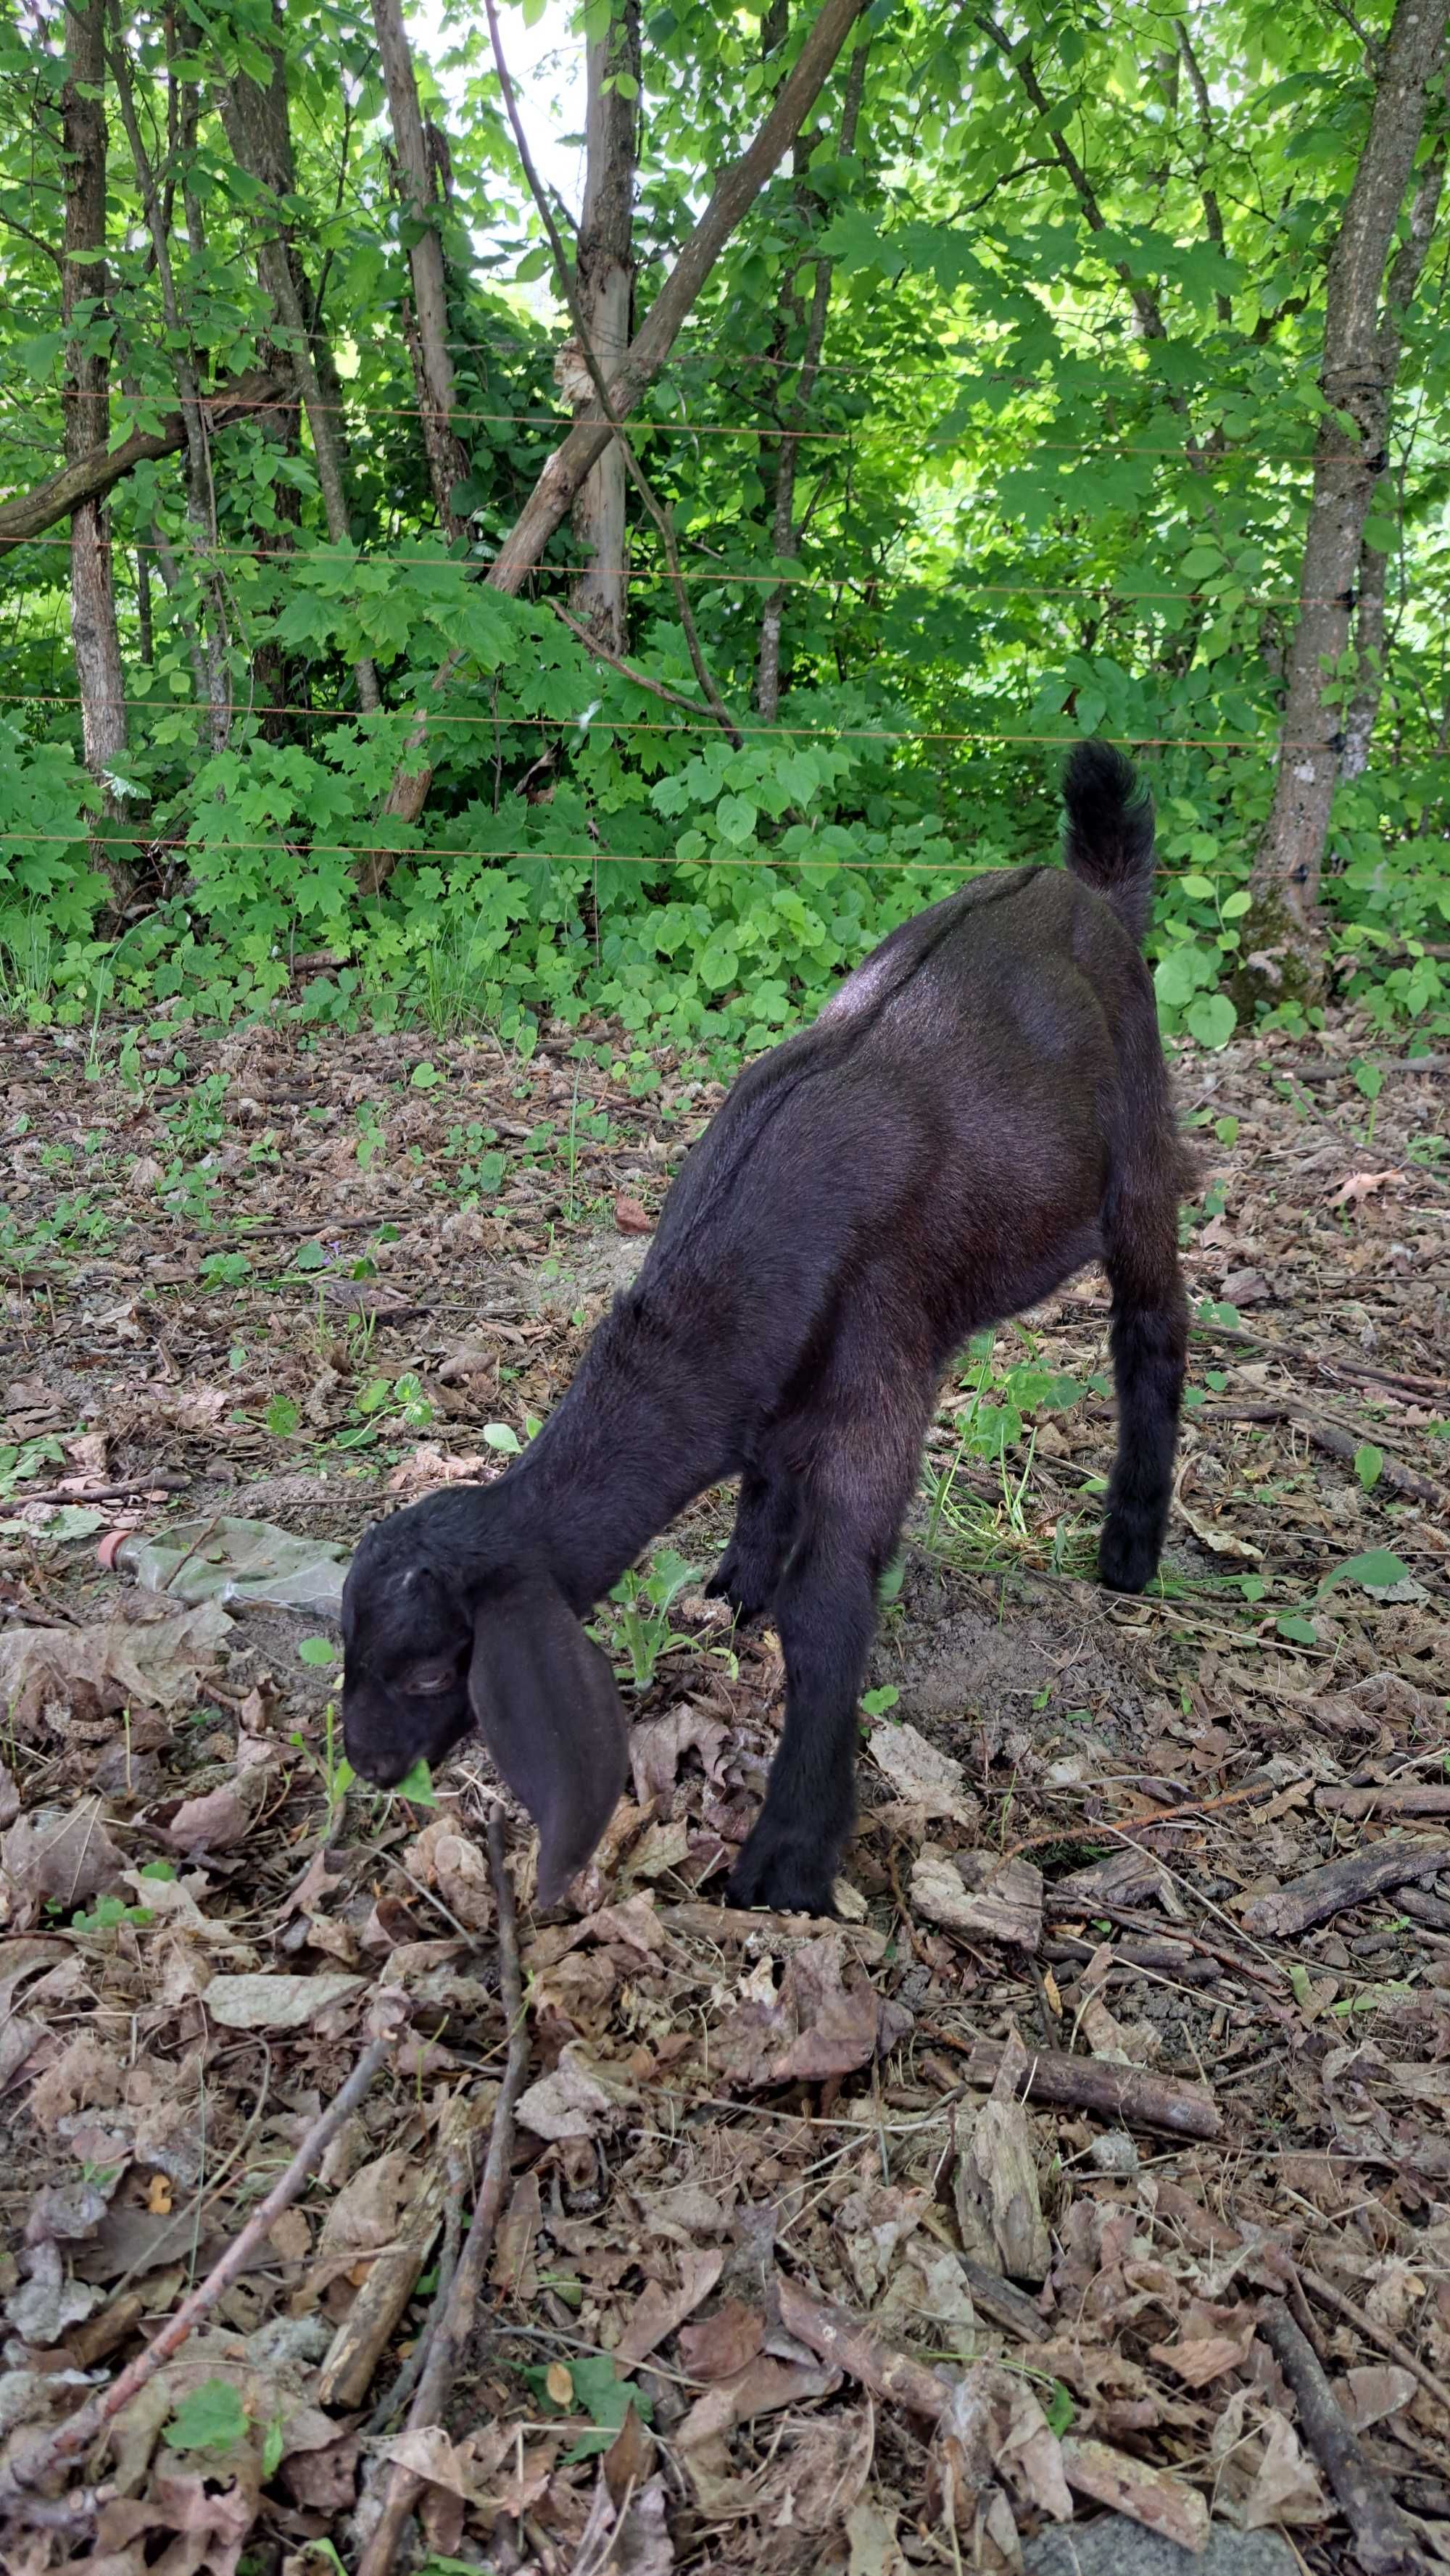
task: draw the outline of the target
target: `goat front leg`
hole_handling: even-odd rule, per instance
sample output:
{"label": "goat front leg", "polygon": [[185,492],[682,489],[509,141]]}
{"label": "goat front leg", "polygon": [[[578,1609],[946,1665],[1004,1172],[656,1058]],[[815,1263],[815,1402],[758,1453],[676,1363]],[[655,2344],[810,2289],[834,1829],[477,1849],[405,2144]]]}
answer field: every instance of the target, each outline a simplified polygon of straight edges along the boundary
{"label": "goat front leg", "polygon": [[708,1597],[724,1598],[738,1618],[749,1619],[770,1608],[800,1521],[801,1501],[798,1486],[784,1473],[771,1475],[752,1468],[742,1475],[735,1522],[730,1543],[705,1588]]}
{"label": "goat front leg", "polygon": [[728,1883],[731,1903],[821,1914],[833,1912],[833,1883],[855,1816],[854,1778],[859,1700],[876,1621],[877,1583],[893,1555],[917,1468],[929,1407],[913,1388],[910,1400],[849,1424],[811,1472],[800,1539],[776,1591],[774,1610],[786,1667],[786,1714],[764,1806]]}

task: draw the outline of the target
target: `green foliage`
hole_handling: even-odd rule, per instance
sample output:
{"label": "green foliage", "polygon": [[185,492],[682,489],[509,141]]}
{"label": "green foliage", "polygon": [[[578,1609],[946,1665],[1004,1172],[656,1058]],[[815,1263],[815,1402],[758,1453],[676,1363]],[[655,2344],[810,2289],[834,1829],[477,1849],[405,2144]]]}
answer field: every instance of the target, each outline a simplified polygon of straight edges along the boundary
{"label": "green foliage", "polygon": [[[524,2366],[522,2375],[546,2416],[580,2413],[588,2416],[594,2429],[581,2435],[562,2460],[567,2466],[608,2450],[631,2408],[646,2426],[653,2420],[653,2402],[635,2381],[621,2375],[611,2356],[587,2354],[572,2355],[566,2365]],[[561,2371],[570,2384],[570,2397],[555,2394]]]}
{"label": "green foliage", "polygon": [[224,2455],[247,2437],[248,2420],[240,2393],[231,2382],[213,2377],[187,2393],[163,2429],[163,2441],[174,2451],[205,2451]]}
{"label": "green foliage", "polygon": [[[628,675],[595,660],[553,613],[582,557],[566,525],[519,601],[480,584],[565,424],[552,364],[564,317],[501,114],[485,29],[456,15],[417,66],[428,116],[449,139],[450,187],[436,217],[447,264],[462,537],[438,530],[400,314],[409,281],[371,13],[221,4],[200,15],[129,11],[120,37],[163,201],[180,328],[173,328],[108,67],[107,290],[60,312],[60,57],[50,19],[15,16],[0,31],[0,217],[8,218],[0,474],[21,492],[60,464],[74,348],[107,358],[113,444],[174,414],[182,342],[208,387],[277,360],[279,333],[257,257],[268,192],[237,160],[219,106],[239,77],[286,99],[295,169],[285,226],[309,294],[322,298],[324,391],[345,442],[347,536],[330,533],[310,429],[281,403],[213,428],[205,495],[175,453],[136,464],[109,497],[126,743],[87,775],[61,522],[0,560],[0,1007],[36,1024],[91,1028],[109,1007],[451,1029],[484,1021],[526,1051],[542,1022],[607,1012],[649,1046],[671,1041],[723,1057],[768,1046],[893,926],[980,869],[1051,855],[1063,750],[1097,729],[1139,745],[1158,800],[1161,879],[1150,952],[1165,1029],[1212,1052],[1243,1026],[1250,867],[1270,802],[1318,416],[1324,280],[1364,132],[1365,74],[1352,27],[1298,0],[1271,17],[1247,0],[1192,14],[1211,130],[1140,6],[1029,13],[1004,52],[975,12],[872,8],[855,138],[842,148],[843,56],[802,143],[734,234],[632,428],[641,459],[674,517],[702,650],[742,738],[736,748],[704,712],[673,596],[653,528],[634,510]],[[1396,611],[1368,767],[1337,791],[1323,897],[1340,987],[1383,1030],[1446,1025],[1450,858],[1444,792],[1448,324],[1428,291],[1408,313],[1389,479],[1366,538],[1390,563]],[[758,13],[671,9],[644,18],[636,308],[646,314],[715,172],[743,148],[771,93]],[[166,1201],[202,1229],[211,1203],[204,1143],[180,1137]],[[398,821],[387,794],[420,725],[435,783],[419,822]],[[780,710],[757,713],[762,614],[780,598]],[[793,531],[782,556],[774,524],[783,432],[796,444]],[[818,259],[831,274],[822,366],[802,372]],[[1069,129],[1098,194],[1091,218],[1050,142]],[[501,1187],[505,1157],[493,1139],[469,1157],[482,1202]],[[1325,687],[1343,708],[1367,680],[1354,644]],[[210,1252],[208,1282],[238,1285],[242,1254]],[[384,703],[365,713],[356,672],[369,659]],[[357,1161],[372,1163],[378,1128],[359,1110]],[[1024,43],[1048,111],[1026,95]],[[602,22],[590,0],[568,45]],[[1271,1017],[1310,1024],[1292,995]]]}

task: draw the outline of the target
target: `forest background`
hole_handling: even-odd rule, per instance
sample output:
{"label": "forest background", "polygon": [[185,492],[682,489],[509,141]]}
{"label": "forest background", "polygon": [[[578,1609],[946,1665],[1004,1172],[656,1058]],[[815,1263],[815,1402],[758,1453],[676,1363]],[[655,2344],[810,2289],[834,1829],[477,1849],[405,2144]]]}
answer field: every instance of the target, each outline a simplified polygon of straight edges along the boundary
{"label": "forest background", "polygon": [[106,1012],[492,1027],[528,1052],[542,1022],[597,1014],[716,1063],[769,1043],[893,924],[977,870],[1050,852],[1065,746],[1098,730],[1131,746],[1158,800],[1162,878],[1152,954],[1166,1029],[1211,1050],[1254,1021],[1305,1032],[1338,997],[1422,1045],[1450,1018],[1450,735],[1445,5],[1411,0],[1364,18],[1343,0],[1225,0],[1177,13],[1136,0],[992,11],[935,0],[772,0],[767,10],[593,0],[580,10],[180,0],[164,9],[24,0],[0,24],[0,961],[13,1014],[96,1028]]}

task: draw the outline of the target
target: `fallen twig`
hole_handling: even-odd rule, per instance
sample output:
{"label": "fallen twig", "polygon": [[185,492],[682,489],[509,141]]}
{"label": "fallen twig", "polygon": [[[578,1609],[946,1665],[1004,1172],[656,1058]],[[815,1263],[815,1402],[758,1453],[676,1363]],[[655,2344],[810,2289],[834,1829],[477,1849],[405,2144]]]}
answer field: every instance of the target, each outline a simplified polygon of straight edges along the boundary
{"label": "fallen twig", "polygon": [[[508,2056],[494,2114],[487,2156],[467,2240],[410,2409],[407,2429],[413,2432],[439,2423],[474,2316],[501,2209],[514,2140],[514,2110],[527,2073],[528,2044],[513,1888],[505,1866],[503,1811],[496,1804],[490,1811],[487,1833],[489,1863],[497,1909],[500,1985],[509,2035]],[[410,2468],[393,2464],[380,2514],[359,2562],[357,2576],[388,2576],[408,2515],[424,2483]]]}
{"label": "fallen twig", "polygon": [[[1203,1406],[1197,1418],[1255,1422],[1283,1421],[1302,1431],[1312,1444],[1340,1462],[1352,1466],[1361,1447],[1378,1444],[1385,1434],[1378,1426],[1345,1426],[1311,1414],[1291,1400],[1257,1400]],[[1381,1450],[1380,1480],[1394,1491],[1439,1510],[1450,1509],[1450,1493]]]}
{"label": "fallen twig", "polygon": [[1284,1887],[1253,1899],[1242,1909],[1242,1923],[1253,1934],[1281,1938],[1292,1936],[1395,1886],[1436,1875],[1450,1865],[1450,1842],[1387,1839],[1310,1871]]}
{"label": "fallen twig", "polygon": [[49,2513],[50,2500],[36,2498],[32,2491],[62,2463],[87,2449],[98,2435],[160,2370],[246,2267],[273,2224],[298,2196],[329,2143],[367,2092],[391,2050],[392,2035],[375,2038],[334,2100],[312,2125],[282,2175],[208,2273],[146,2347],[105,2390],[30,2448],[19,2442],[12,2452],[0,2491],[0,2511],[23,2521],[31,2520],[31,2504],[40,2501]]}
{"label": "fallen twig", "polygon": [[82,1490],[54,1488],[33,1492],[21,1489],[10,1497],[7,1509],[14,1512],[27,1505],[64,1506],[112,1501],[161,1493],[170,1494],[188,1490],[192,1480],[187,1477],[146,1474],[142,1472],[122,1482]]}
{"label": "fallen twig", "polygon": [[1357,1788],[1319,1788],[1314,1801],[1317,1807],[1357,1821],[1373,1816],[1450,1816],[1450,1781],[1436,1784],[1396,1783]]}
{"label": "fallen twig", "polygon": [[951,2387],[935,2371],[893,2345],[844,2308],[807,2290],[803,2285],[780,2274],[777,2280],[780,2319],[785,2331],[880,2398],[899,2405],[912,2414],[935,2423],[950,2401]]}
{"label": "fallen twig", "polygon": [[[1378,1062],[1375,1069],[1384,1077],[1403,1075],[1440,1075],[1450,1071],[1450,1056],[1426,1056],[1419,1058],[1384,1059]],[[1286,1069],[1281,1078],[1295,1080],[1307,1085],[1331,1082],[1341,1077],[1351,1075],[1351,1064],[1346,1060],[1301,1069],[1297,1067]]]}
{"label": "fallen twig", "polygon": [[[1183,2081],[1112,2062],[1076,2056],[1062,2051],[1028,2051],[1023,2099],[1062,2107],[1086,2110],[1129,2127],[1144,2127],[1214,2141],[1224,2132],[1220,2112],[1208,2093]],[[979,2040],[971,2048],[965,2072],[972,2084],[991,2085],[1006,2053],[1005,2043]]]}
{"label": "fallen twig", "polygon": [[1295,2264],[1297,2278],[1309,2295],[1356,2327],[1374,2345],[1410,2373],[1433,2400],[1450,2418],[1450,2388],[1435,2375],[1413,2350],[1344,2292],[1299,2260]]}
{"label": "fallen twig", "polygon": [[1259,2325],[1294,2391],[1303,2435],[1327,2476],[1353,2532],[1356,2554],[1367,2576],[1417,2576],[1427,2563],[1418,2535],[1368,2461],[1310,2345],[1282,2300],[1269,2301]]}

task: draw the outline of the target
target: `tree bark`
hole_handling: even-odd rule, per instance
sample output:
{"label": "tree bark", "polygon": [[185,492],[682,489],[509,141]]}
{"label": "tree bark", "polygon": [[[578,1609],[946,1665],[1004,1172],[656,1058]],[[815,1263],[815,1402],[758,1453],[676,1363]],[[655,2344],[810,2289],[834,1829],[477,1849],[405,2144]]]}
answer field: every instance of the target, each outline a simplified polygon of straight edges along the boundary
{"label": "tree bark", "polygon": [[1250,882],[1256,905],[1246,926],[1256,951],[1269,957],[1273,990],[1284,990],[1286,962],[1296,989],[1313,990],[1319,978],[1318,899],[1324,848],[1343,744],[1338,710],[1325,702],[1326,676],[1334,673],[1348,644],[1363,532],[1378,479],[1385,469],[1390,402],[1399,350],[1400,320],[1394,309],[1380,313],[1386,261],[1424,126],[1427,84],[1442,62],[1447,22],[1447,0],[1398,0],[1376,82],[1370,125],[1329,261],[1320,387],[1328,406],[1316,439],[1312,494],[1301,572],[1299,620],[1289,655],[1281,742],[1273,802]]}
{"label": "tree bark", "polygon": [[[865,0],[825,0],[798,57],[746,152],[722,175],[705,210],[686,241],[645,322],[627,347],[608,389],[617,416],[626,418],[665,360],[677,334],[724,247],[801,128],[865,4]],[[486,585],[508,596],[516,595],[569,510],[590,469],[614,435],[595,407],[576,424],[546,463],[521,514],[499,550]],[[383,814],[407,822],[415,821],[426,803],[434,772],[424,753],[426,721],[415,726],[384,803]],[[439,701],[465,656],[455,653],[439,668],[430,693]]]}
{"label": "tree bark", "polygon": [[[1387,632],[1386,611],[1387,553],[1361,540],[1355,639],[1359,660],[1359,681],[1346,718],[1342,776],[1349,780],[1365,771],[1386,675]],[[1386,300],[1385,334],[1393,336],[1391,383],[1398,367],[1403,320],[1413,302],[1435,227],[1445,174],[1447,137],[1442,133],[1420,171],[1412,201],[1409,228],[1392,265]],[[1395,507],[1395,479],[1388,469],[1378,478],[1370,502],[1370,520],[1388,515]]]}
{"label": "tree bark", "polygon": [[[822,355],[831,292],[832,262],[818,258],[795,398],[790,405],[778,454],[772,525],[772,555],[776,561],[792,559],[799,542],[795,514],[795,496],[800,450],[800,433],[807,419]],[[764,721],[774,723],[779,709],[781,644],[787,585],[782,581],[768,592],[762,613],[757,680],[757,704]],[[838,148],[843,158],[853,154],[864,84],[868,48],[864,42],[855,50],[847,77]],[[796,297],[796,322],[806,319]],[[818,202],[803,191],[804,199],[823,213]]]}
{"label": "tree bark", "polygon": [[[625,0],[603,34],[587,45],[586,179],[575,267],[576,294],[586,331],[606,381],[612,377],[629,342],[633,286],[632,225],[637,146],[640,45],[638,0]],[[626,534],[627,469],[618,441],[612,441],[589,473],[575,501],[572,518],[575,535],[589,553],[590,563],[572,585],[569,606],[591,635],[617,656],[628,649]],[[593,407],[593,386],[573,344],[560,353],[559,379],[579,419]]]}
{"label": "tree bark", "polygon": [[[187,428],[181,413],[165,414],[156,430],[134,431],[112,451],[102,441],[89,447],[28,492],[0,504],[0,556],[36,538],[77,511],[96,502],[142,463],[175,454],[186,445]],[[290,379],[266,368],[224,383],[204,398],[213,438],[220,427],[271,405],[291,392]]]}
{"label": "tree bark", "polygon": [[[62,268],[62,320],[73,335],[68,342],[64,396],[64,447],[68,468],[110,437],[109,360],[105,347],[88,346],[89,326],[101,315],[107,292],[106,259],[107,127],[104,107],[105,57],[104,0],[68,0],[64,18],[66,71],[61,100],[64,162],[64,256]],[[116,612],[109,517],[102,494],[94,494],[72,510],[70,529],[70,618],[87,771],[101,786],[105,815],[115,822],[123,809],[110,780],[127,740],[125,691]],[[91,842],[93,862],[106,877],[114,899],[129,891],[129,869],[102,834]]]}
{"label": "tree bark", "polygon": [[442,240],[435,217],[439,209],[434,168],[427,146],[414,68],[399,0],[373,0],[373,17],[390,110],[400,200],[405,222],[416,234],[407,251],[412,287],[412,313],[406,324],[424,445],[437,518],[451,541],[467,535],[466,522],[453,510],[453,489],[468,476],[468,457],[450,425],[456,399],[449,341],[447,286]]}
{"label": "tree bark", "polygon": [[[265,188],[273,201],[257,249],[258,275],[272,305],[279,338],[285,341],[297,395],[306,413],[329,539],[339,549],[351,546],[351,522],[345,482],[345,457],[336,387],[319,315],[304,310],[309,286],[291,241],[281,203],[296,187],[284,56],[280,44],[266,48],[272,76],[265,86],[242,71],[231,81],[221,99],[224,128],[239,165]],[[359,699],[367,713],[380,708],[381,695],[373,662],[365,657],[354,666]],[[280,23],[280,0],[274,0],[274,21]]]}

